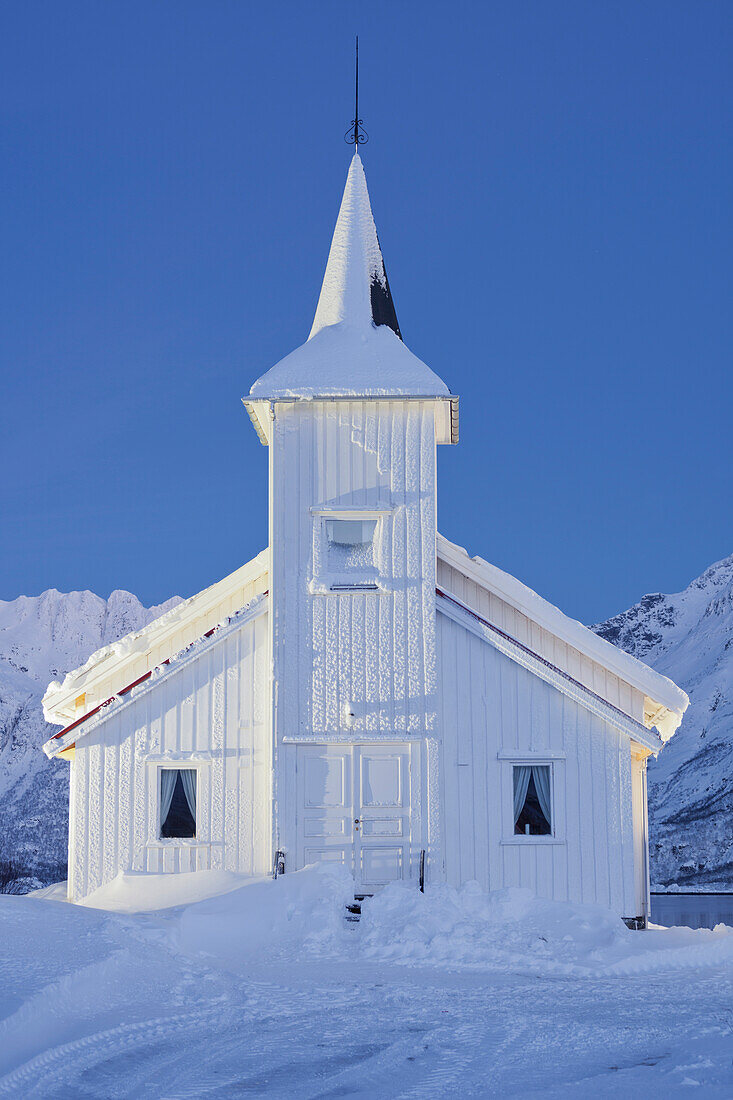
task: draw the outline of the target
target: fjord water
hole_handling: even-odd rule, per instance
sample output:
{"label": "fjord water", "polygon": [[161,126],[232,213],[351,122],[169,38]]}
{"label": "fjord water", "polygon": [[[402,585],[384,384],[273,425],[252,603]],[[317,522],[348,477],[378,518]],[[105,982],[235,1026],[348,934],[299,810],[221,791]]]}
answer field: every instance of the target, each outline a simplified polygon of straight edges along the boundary
{"label": "fjord water", "polygon": [[733,893],[711,894],[691,894],[672,893],[668,894],[651,894],[651,913],[653,922],[667,927],[676,926],[684,926],[692,928],[713,928],[720,923],[733,927]]}

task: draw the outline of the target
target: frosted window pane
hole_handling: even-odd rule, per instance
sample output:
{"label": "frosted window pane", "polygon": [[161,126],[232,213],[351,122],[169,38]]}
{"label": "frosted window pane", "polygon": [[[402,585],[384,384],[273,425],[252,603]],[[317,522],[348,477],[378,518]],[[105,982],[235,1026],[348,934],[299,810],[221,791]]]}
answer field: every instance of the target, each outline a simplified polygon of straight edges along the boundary
{"label": "frosted window pane", "polygon": [[340,576],[372,574],[375,568],[374,545],[374,537],[377,519],[329,519],[326,523],[326,531],[328,543],[328,569],[331,574]]}
{"label": "frosted window pane", "polygon": [[359,520],[334,519],[327,522],[328,539],[332,543],[343,546],[354,546],[369,543],[373,540],[376,523],[375,519]]}

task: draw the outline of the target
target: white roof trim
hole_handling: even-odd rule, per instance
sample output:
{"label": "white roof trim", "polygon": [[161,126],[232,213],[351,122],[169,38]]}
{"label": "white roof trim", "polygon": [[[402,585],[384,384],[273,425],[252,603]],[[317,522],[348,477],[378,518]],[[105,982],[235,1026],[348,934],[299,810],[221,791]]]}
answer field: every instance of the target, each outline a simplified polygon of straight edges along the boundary
{"label": "white roof trim", "polygon": [[266,593],[255,597],[244,607],[216,626],[208,637],[204,635],[154,669],[146,679],[123,696],[117,695],[103,705],[86,721],[82,720],[62,736],[56,735],[43,744],[43,750],[50,759],[54,758],[94,730],[111,717],[118,715],[129,706],[160,684],[162,679],[185,668],[237,630],[264,614],[268,610],[269,597]]}
{"label": "white roof trim", "polygon": [[451,595],[438,590],[437,607],[439,612],[457,623],[476,636],[487,642],[504,655],[595,715],[656,754],[664,743],[659,735],[636,721],[555,666],[506,633],[486,622]]}
{"label": "white roof trim", "polygon": [[[285,397],[277,399],[278,404],[294,403],[306,400],[315,400],[321,402],[369,402],[391,400],[423,402],[427,400],[433,400],[435,414],[436,444],[457,444],[459,440],[459,396],[451,394],[446,397],[431,398],[420,395],[401,394],[384,396],[362,395],[352,395],[322,395],[315,398]],[[242,402],[263,446],[269,446],[271,425],[274,416],[275,400],[253,400],[243,396]]]}
{"label": "white roof trim", "polygon": [[478,557],[471,558],[466,550],[437,535],[437,551],[439,557],[513,606],[524,615],[617,676],[622,680],[668,710],[674,717],[674,721],[665,723],[665,729],[661,731],[666,741],[680,723],[689,702],[687,694],[671,680],[653,670],[645,664],[597,635],[587,627],[566,615],[517,579]]}

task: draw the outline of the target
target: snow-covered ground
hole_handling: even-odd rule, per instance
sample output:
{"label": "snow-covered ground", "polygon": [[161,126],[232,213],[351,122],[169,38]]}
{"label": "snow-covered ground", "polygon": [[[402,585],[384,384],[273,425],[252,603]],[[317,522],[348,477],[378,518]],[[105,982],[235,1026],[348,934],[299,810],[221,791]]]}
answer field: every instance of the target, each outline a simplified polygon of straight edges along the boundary
{"label": "snow-covered ground", "polygon": [[310,869],[277,880],[244,881],[212,872],[186,876],[123,876],[94,900],[107,909],[67,905],[53,888],[27,897],[0,896],[0,1096],[177,1098],[246,1096],[289,1097],[437,1097],[446,1096],[648,1097],[733,1096],[733,929],[628,932],[619,920],[600,908],[546,902],[518,889],[486,895],[470,885],[463,889],[391,887],[365,905],[360,924],[346,923],[343,906],[354,888],[339,872]]}

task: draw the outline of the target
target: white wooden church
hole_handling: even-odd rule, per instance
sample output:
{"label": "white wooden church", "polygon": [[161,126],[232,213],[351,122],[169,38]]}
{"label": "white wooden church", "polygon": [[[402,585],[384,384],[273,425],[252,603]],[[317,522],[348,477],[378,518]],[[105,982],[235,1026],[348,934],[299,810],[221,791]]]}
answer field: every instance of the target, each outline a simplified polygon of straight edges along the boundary
{"label": "white wooden church", "polygon": [[370,894],[392,880],[463,882],[476,879],[487,890],[519,884],[549,898],[599,902],[628,920],[648,914],[646,762],[677,729],[688,701],[679,687],[569,618],[517,580],[436,533],[436,447],[458,442],[458,397],[401,340],[359,154],[352,159],[310,338],[256,381],[243,403],[269,456],[269,545],[253,560],[140,631],[92,655],[85,665],[49,687],[43,700],[47,720],[65,727],[43,746],[47,755],[70,761],[69,898],[78,902],[122,871],[175,872],[215,868],[255,875],[293,871],[316,861],[336,861],[353,871],[356,895]]}

